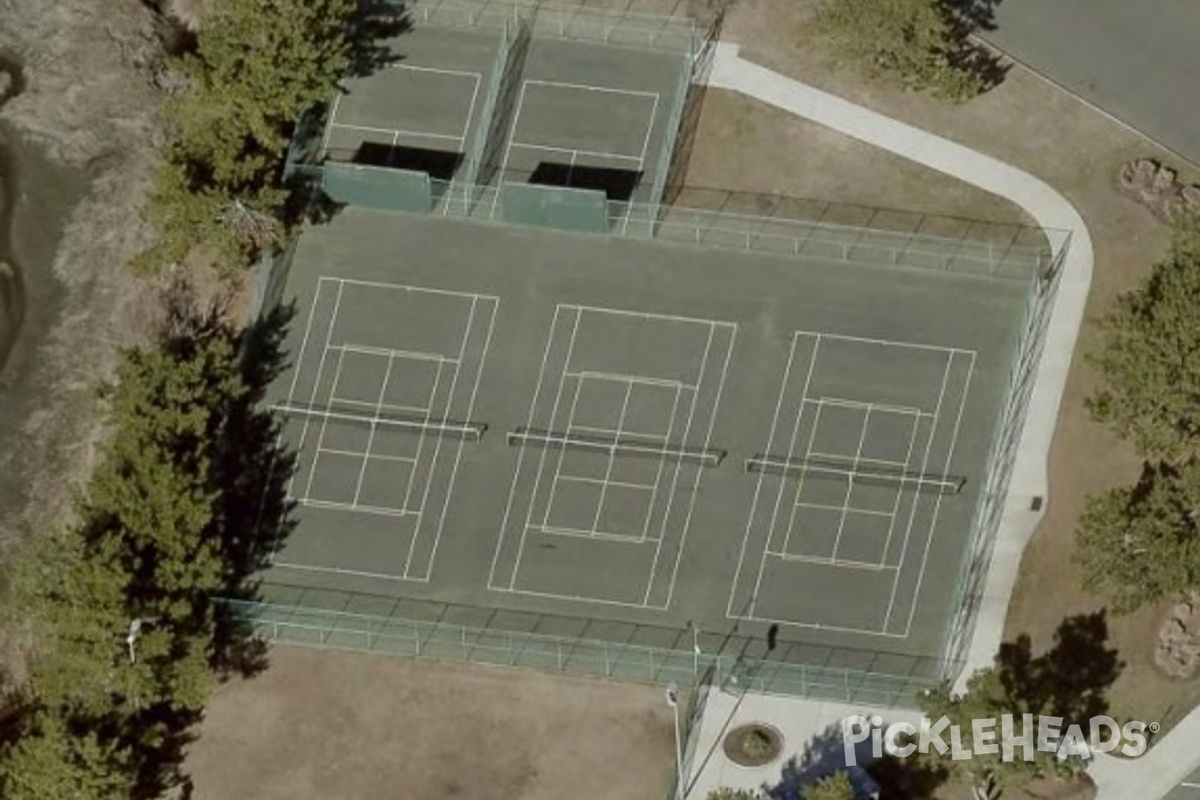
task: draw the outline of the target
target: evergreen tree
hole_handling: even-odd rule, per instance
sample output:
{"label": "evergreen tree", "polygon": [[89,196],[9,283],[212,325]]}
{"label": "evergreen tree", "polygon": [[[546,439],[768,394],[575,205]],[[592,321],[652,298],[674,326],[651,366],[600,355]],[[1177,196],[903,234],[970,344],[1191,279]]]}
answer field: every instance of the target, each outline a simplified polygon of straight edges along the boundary
{"label": "evergreen tree", "polygon": [[5,753],[0,763],[0,795],[9,800],[47,800],[52,797],[67,800],[114,800],[131,795],[133,788],[125,752],[108,745],[102,744],[93,732],[71,730],[59,716],[43,711],[36,712],[27,720],[20,739]]}
{"label": "evergreen tree", "polygon": [[858,795],[846,771],[839,771],[811,785],[804,788],[802,795],[803,800],[857,800]]}
{"label": "evergreen tree", "polygon": [[279,221],[288,192],[279,185],[281,164],[295,123],[309,108],[329,101],[350,64],[354,0],[215,0],[200,32],[196,52],[184,57],[178,67],[187,80],[187,89],[164,106],[171,137],[146,214],[159,231],[159,243],[139,258],[135,266],[156,268],[181,261],[196,248],[209,248],[206,254],[228,269],[242,266],[279,239],[284,229]]}
{"label": "evergreen tree", "polygon": [[927,90],[953,101],[965,101],[986,89],[998,71],[994,58],[974,45],[969,38],[970,28],[946,0],[826,0],[816,14],[814,32],[829,41],[841,59],[875,77],[890,77],[912,89]]}
{"label": "evergreen tree", "polygon": [[1141,286],[1120,296],[1115,310],[1104,320],[1104,345],[1092,362],[1100,371],[1104,386],[1087,403],[1095,419],[1105,423],[1152,461],[1180,462],[1200,457],[1200,313],[1200,234],[1196,220],[1181,216],[1176,222],[1170,253]]}
{"label": "evergreen tree", "polygon": [[[980,752],[979,744],[998,744],[1001,732],[998,726],[986,733],[987,741],[976,743],[972,720],[998,720],[1005,714],[1013,715],[1017,725],[1025,713],[1037,715],[1043,711],[1032,698],[1022,696],[1013,683],[1004,679],[995,667],[977,671],[969,680],[964,695],[954,695],[947,684],[920,695],[919,702],[925,717],[936,722],[945,715],[951,726],[959,726],[961,747],[972,752],[971,758],[953,759],[950,749],[943,754],[933,747],[916,757],[934,769],[943,768],[951,775],[970,785],[976,800],[996,800],[1006,788],[1020,785],[1034,778],[1047,777],[1067,778],[1082,772],[1084,767],[1080,759],[1072,757],[1060,760],[1055,753],[1041,751],[1031,752],[1033,760],[1024,760],[1024,751],[1017,751],[1014,758],[1005,759],[1002,746],[993,753]],[[1015,735],[1030,734],[1036,745],[1036,732],[1018,730]]]}
{"label": "evergreen tree", "polygon": [[1119,613],[1130,612],[1147,605],[1170,600],[1200,584],[1200,467],[1193,461],[1178,467],[1162,464],[1146,466],[1138,485],[1111,490],[1089,497],[1077,527],[1073,557],[1083,570],[1084,588],[1099,595]]}

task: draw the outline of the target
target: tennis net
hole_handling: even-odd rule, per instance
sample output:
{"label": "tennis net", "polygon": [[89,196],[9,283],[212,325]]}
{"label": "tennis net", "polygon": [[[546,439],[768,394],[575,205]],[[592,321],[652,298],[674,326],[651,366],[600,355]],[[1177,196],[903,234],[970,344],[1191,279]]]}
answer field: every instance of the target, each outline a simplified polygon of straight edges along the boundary
{"label": "tennis net", "polygon": [[829,459],[791,458],[759,453],[745,461],[746,471],[801,478],[844,478],[856,483],[908,488],[940,494],[948,495],[961,493],[967,479],[959,476],[906,470],[898,467],[892,468],[881,465],[863,465]]}
{"label": "tennis net", "polygon": [[430,418],[425,415],[375,412],[367,415],[329,408],[289,403],[271,405],[271,410],[285,415],[306,417],[326,421],[333,421],[375,427],[383,426],[421,434],[429,434],[472,441],[479,441],[488,428],[485,423]]}
{"label": "tennis net", "polygon": [[727,452],[717,448],[679,445],[651,440],[645,437],[614,433],[610,435],[564,433],[520,427],[507,433],[507,441],[510,446],[529,445],[559,449],[563,448],[602,453],[662,459],[711,467],[719,467]]}

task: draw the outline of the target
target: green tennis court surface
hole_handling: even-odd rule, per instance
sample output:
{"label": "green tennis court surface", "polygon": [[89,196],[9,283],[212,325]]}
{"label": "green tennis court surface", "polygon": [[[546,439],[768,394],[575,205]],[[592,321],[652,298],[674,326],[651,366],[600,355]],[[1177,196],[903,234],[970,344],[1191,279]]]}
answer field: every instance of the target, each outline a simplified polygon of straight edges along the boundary
{"label": "green tennis court surface", "polygon": [[625,624],[718,637],[738,621],[742,635],[775,628],[783,660],[931,675],[952,613],[951,603],[1027,297],[1028,283],[930,271],[863,266],[349,209],[301,238],[285,291],[300,310],[288,343],[296,364],[271,391],[299,460],[290,488],[299,524],[268,573],[268,596],[341,610],[415,603],[476,610],[493,629],[509,615],[580,621],[594,638]]}

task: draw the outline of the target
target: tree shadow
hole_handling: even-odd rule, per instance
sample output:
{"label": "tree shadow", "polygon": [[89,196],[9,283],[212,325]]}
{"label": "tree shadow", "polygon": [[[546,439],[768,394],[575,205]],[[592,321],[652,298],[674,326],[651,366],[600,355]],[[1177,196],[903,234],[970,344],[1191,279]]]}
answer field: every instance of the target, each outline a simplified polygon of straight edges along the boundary
{"label": "tree shadow", "polygon": [[982,31],[991,31],[996,29],[995,18],[995,10],[1003,0],[939,0],[945,10],[949,12],[959,24],[965,27],[971,33]]}
{"label": "tree shadow", "polygon": [[846,771],[861,796],[870,796],[870,790],[879,788],[865,767],[875,760],[871,752],[871,740],[855,744],[853,765],[847,763],[842,730],[840,724],[832,724],[817,734],[795,755],[789,758],[781,767],[779,780],[762,785],[762,793],[773,800],[803,800],[804,790],[840,771]]}
{"label": "tree shadow", "polygon": [[394,0],[360,0],[359,7],[351,26],[348,38],[349,47],[347,77],[365,77],[402,59],[393,47],[394,39],[411,30],[413,26],[407,8]]}
{"label": "tree shadow", "polygon": [[1125,667],[1116,649],[1107,647],[1108,636],[1106,611],[1066,617],[1056,630],[1053,647],[1034,657],[1030,637],[1024,633],[1014,641],[1002,645],[996,659],[998,673],[1009,695],[1024,700],[1035,713],[1063,717],[1065,727],[1075,723],[1086,727],[1089,718],[1105,714],[1110,706],[1106,694]]}
{"label": "tree shadow", "polygon": [[228,410],[224,423],[222,457],[214,469],[222,494],[214,532],[222,544],[224,569],[223,602],[215,605],[216,623],[212,663],[219,677],[252,676],[267,666],[265,646],[255,634],[252,624],[237,613],[236,604],[261,600],[259,574],[294,529],[293,504],[287,497],[287,484],[295,465],[295,454],[282,442],[282,420],[263,405],[267,388],[288,365],[283,341],[296,312],[293,304],[272,306],[237,335],[240,377],[246,390]]}

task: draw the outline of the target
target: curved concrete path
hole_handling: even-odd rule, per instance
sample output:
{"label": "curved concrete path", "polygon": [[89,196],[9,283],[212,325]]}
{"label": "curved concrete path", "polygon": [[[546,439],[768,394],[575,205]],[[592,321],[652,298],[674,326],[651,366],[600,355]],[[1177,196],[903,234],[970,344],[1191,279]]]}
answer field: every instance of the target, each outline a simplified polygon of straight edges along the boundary
{"label": "curved concrete path", "polygon": [[[736,44],[718,44],[708,85],[733,90],[1006,198],[1022,208],[1045,229],[1070,232],[1071,240],[1047,333],[1046,347],[1038,368],[999,534],[989,569],[977,623],[960,685],[973,671],[991,665],[1000,644],[1007,611],[1022,553],[1043,514],[1031,510],[1032,499],[1046,496],[1049,451],[1091,281],[1093,261],[1092,243],[1083,219],[1063,196],[1039,179],[994,158],[808,86],[740,58]],[[1200,711],[1196,710],[1144,757],[1133,761],[1100,755],[1089,771],[1100,787],[1099,800],[1160,797],[1185,778],[1197,759],[1196,741],[1200,740]]]}

